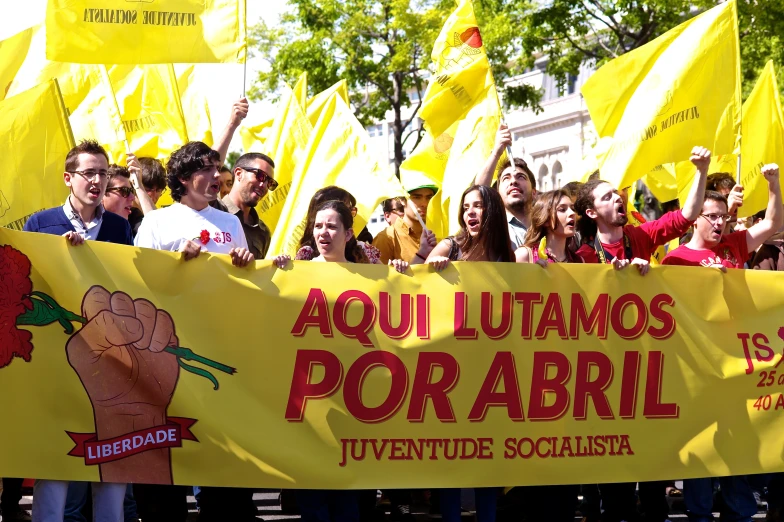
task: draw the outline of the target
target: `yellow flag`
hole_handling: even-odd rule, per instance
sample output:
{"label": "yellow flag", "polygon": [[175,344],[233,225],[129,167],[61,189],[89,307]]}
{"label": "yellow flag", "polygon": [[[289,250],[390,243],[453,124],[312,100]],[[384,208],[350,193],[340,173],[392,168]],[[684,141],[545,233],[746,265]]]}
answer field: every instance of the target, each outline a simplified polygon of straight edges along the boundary
{"label": "yellow flag", "polygon": [[125,164],[126,151],[125,142],[126,137],[119,110],[105,67],[100,65],[78,64],[55,62],[45,59],[45,33],[42,26],[30,28],[31,36],[29,47],[22,54],[23,61],[12,81],[8,86],[8,96],[12,96],[26,91],[53,78],[57,79],[69,119],[74,138],[78,142],[87,139],[97,140],[106,150],[111,163]]}
{"label": "yellow flag", "polygon": [[475,105],[464,119],[459,122],[444,175],[441,198],[442,219],[448,222],[447,229],[450,235],[457,233],[459,229],[458,215],[461,211],[460,202],[462,194],[472,183],[476,175],[480,172],[492,151],[496,134],[501,120],[500,108],[494,87],[492,85],[485,98]]}
{"label": "yellow flag", "polygon": [[441,189],[447,164],[457,128],[457,124],[435,139],[426,132],[415,149],[403,162],[400,167],[400,178],[404,188],[410,188],[430,184],[440,188],[431,200],[427,212],[426,226],[439,238],[445,238],[448,234],[448,221],[442,213],[441,204],[443,191]]}
{"label": "yellow flag", "polygon": [[278,189],[269,193],[257,208],[261,218],[272,232],[276,230],[289,191],[292,187],[293,176],[298,164],[302,162],[308,147],[308,141],[313,131],[297,93],[301,96],[304,94],[301,89],[304,78],[304,74],[298,83],[298,87],[295,91],[285,87],[284,93],[279,103],[267,137],[261,150],[271,157],[275,164],[275,177],[279,185]]}
{"label": "yellow flag", "polygon": [[62,179],[66,154],[75,146],[65,109],[56,80],[51,80],[30,90],[4,100],[0,104],[0,157],[4,157],[4,164],[0,172],[0,226],[20,230],[29,216],[38,211],[63,204],[69,192]]}
{"label": "yellow flag", "polygon": [[131,149],[137,157],[152,157],[164,160],[173,152],[188,141],[188,137],[175,76],[172,65],[114,65],[109,70],[109,76],[122,117],[122,121]]}
{"label": "yellow flag", "polygon": [[677,183],[675,173],[675,168],[673,164],[664,164],[656,167],[642,178],[643,183],[647,186],[653,195],[661,202],[667,202],[678,198]]}
{"label": "yellow flag", "polygon": [[744,202],[738,213],[740,217],[748,217],[766,208],[768,203],[768,193],[767,182],[761,174],[761,166],[774,162],[784,169],[784,120],[773,61],[768,61],[754,88],[743,106],[742,138],[741,145],[741,174],[738,181],[744,188]]}
{"label": "yellow flag", "polygon": [[34,28],[29,28],[7,39],[0,41],[0,101],[5,98],[13,81],[22,65],[29,50],[34,32]]}
{"label": "yellow flag", "polygon": [[177,76],[177,84],[188,137],[188,141],[201,141],[211,147],[214,143],[210,113],[206,97],[196,81],[196,64],[190,64],[181,69]]}
{"label": "yellow flag", "polygon": [[105,64],[141,64],[217,62],[230,63],[244,63],[246,54],[246,17],[244,0],[102,0],[98,2],[87,0],[48,0],[46,16],[47,59],[66,62]]}
{"label": "yellow flag", "polygon": [[297,163],[292,179],[292,185],[271,240],[270,253],[274,255],[286,253],[294,256],[304,231],[308,205],[316,190],[329,185],[337,185],[349,191],[356,198],[358,211],[353,227],[357,233],[364,227],[368,219],[382,200],[406,194],[396,177],[384,167],[380,166],[372,149],[366,132],[342,97],[336,93],[327,102],[316,125],[310,135],[305,154]]}
{"label": "yellow flag", "polygon": [[350,106],[350,102],[347,84],[346,80],[341,80],[329,88],[317,94],[308,100],[307,105],[307,115],[311,125],[315,125],[325,105],[331,96],[336,93],[343,99],[346,104]]}
{"label": "yellow flag", "polygon": [[431,56],[435,69],[422,102],[420,116],[425,122],[425,126],[433,136],[439,136],[448,130],[453,123],[465,117],[472,108],[483,100],[494,85],[492,74],[475,16],[471,0],[460,0],[459,5],[447,20],[435,43]]}
{"label": "yellow flag", "polygon": [[271,129],[274,123],[274,117],[257,124],[248,125],[244,124],[240,127],[239,131],[242,142],[244,152],[259,152],[265,150],[264,145],[269,137]]}
{"label": "yellow flag", "polygon": [[733,152],[740,125],[740,66],[736,0],[730,0],[687,21],[651,42],[608,63],[591,76],[581,90],[600,138],[611,138],[612,142],[600,165],[602,177],[618,187],[628,186],[649,172],[655,165],[687,159],[693,146],[702,145],[719,155]]}

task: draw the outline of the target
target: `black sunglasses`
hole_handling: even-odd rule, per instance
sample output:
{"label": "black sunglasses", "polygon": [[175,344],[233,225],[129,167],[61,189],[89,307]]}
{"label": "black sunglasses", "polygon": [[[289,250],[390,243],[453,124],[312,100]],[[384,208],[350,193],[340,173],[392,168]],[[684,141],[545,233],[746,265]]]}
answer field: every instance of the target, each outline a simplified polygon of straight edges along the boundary
{"label": "black sunglasses", "polygon": [[241,169],[254,174],[259,182],[263,184],[266,183],[270,191],[274,191],[278,186],[278,182],[271,177],[267,173],[260,169],[240,167]]}
{"label": "black sunglasses", "polygon": [[111,187],[106,189],[106,192],[117,192],[121,197],[126,198],[133,194],[135,195],[135,190],[131,187]]}

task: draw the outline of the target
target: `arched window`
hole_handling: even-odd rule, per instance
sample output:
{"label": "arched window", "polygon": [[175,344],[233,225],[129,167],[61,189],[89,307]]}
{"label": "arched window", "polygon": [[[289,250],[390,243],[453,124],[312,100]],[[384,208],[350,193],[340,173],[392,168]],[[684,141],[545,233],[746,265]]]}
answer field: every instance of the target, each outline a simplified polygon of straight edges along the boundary
{"label": "arched window", "polygon": [[553,188],[559,188],[563,185],[562,175],[562,171],[563,171],[561,163],[558,161],[556,161],[552,169]]}
{"label": "arched window", "polygon": [[551,181],[548,174],[549,174],[548,168],[546,164],[542,164],[539,169],[537,183],[537,192],[545,192],[551,190]]}

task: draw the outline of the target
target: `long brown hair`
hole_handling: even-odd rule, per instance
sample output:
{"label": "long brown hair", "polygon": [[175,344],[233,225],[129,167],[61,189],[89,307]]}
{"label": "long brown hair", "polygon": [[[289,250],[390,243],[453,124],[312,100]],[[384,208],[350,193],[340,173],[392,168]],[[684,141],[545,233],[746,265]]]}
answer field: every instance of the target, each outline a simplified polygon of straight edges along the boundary
{"label": "long brown hair", "polygon": [[[472,185],[462,195],[460,203],[458,219],[461,229],[455,239],[462,252],[462,258],[467,259],[473,257],[479,257],[483,254],[489,259],[504,262],[513,262],[515,258],[511,248],[511,244],[503,201],[497,191],[484,185]],[[463,204],[467,195],[475,191],[479,192],[483,207],[479,233],[475,238],[467,233],[464,218]]]}
{"label": "long brown hair", "polygon": [[[311,238],[313,245],[314,252],[318,251],[313,233],[314,233],[315,216],[318,212],[326,210],[334,210],[338,215],[342,224],[346,230],[353,228],[353,216],[350,209],[342,201],[330,200],[323,203],[316,209],[313,219],[313,224],[306,230],[306,234]],[[355,263],[370,263],[361,247],[358,244],[355,233],[351,238],[346,242],[345,249],[345,256],[347,261]]]}
{"label": "long brown hair", "polygon": [[548,232],[556,230],[557,224],[557,208],[562,198],[565,197],[572,199],[570,195],[566,190],[561,189],[557,189],[538,195],[532,210],[531,221],[531,226],[528,230],[525,237],[524,245],[530,248],[537,248],[543,238],[545,238]]}
{"label": "long brown hair", "polygon": [[[356,205],[356,200],[352,194],[338,186],[330,185],[316,191],[309,204],[306,220],[306,225],[299,243],[299,248],[307,246],[311,248],[314,252],[318,251],[313,235],[316,214],[326,202],[336,201],[341,202],[348,211],[351,218],[351,224],[345,228],[352,228],[353,224],[353,217],[350,210],[344,202],[349,201],[352,207]],[[351,243],[355,245],[350,256],[347,249],[346,259],[356,263],[370,263],[363,249],[357,245],[356,234]]]}

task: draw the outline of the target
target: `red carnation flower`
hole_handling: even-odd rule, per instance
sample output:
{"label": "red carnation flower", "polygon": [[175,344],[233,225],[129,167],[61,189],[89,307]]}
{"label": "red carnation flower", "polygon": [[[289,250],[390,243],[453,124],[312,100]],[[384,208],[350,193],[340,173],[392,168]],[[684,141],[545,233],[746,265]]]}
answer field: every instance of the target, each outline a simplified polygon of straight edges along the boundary
{"label": "red carnation flower", "polygon": [[206,230],[202,230],[199,238],[202,244],[205,245],[210,241],[210,233]]}
{"label": "red carnation flower", "polygon": [[29,277],[31,268],[30,261],[24,254],[8,245],[3,245],[0,249],[0,368],[8,366],[14,357],[19,357],[28,362],[31,360],[31,353],[33,349],[31,332],[16,328],[16,319],[27,310],[31,310],[33,306],[29,296],[32,291],[32,282]]}

